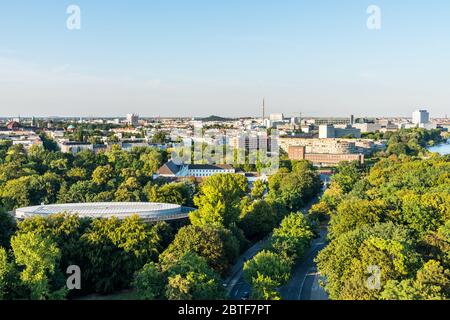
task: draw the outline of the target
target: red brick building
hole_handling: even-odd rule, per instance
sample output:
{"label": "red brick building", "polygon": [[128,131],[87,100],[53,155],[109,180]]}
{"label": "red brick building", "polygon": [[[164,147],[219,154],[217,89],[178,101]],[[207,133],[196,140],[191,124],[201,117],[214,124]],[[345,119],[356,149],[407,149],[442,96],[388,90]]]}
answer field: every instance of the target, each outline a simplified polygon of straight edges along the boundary
{"label": "red brick building", "polygon": [[338,165],[341,161],[346,161],[350,162],[357,161],[362,164],[364,163],[364,154],[348,154],[314,153],[306,153],[306,146],[290,146],[288,150],[288,155],[290,160],[307,160],[318,166],[334,166]]}

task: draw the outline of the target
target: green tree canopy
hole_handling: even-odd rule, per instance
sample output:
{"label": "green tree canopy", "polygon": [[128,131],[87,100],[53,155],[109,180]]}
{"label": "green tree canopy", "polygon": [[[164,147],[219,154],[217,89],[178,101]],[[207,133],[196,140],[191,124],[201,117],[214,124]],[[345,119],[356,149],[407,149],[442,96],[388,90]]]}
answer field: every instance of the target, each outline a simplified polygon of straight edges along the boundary
{"label": "green tree canopy", "polygon": [[48,238],[29,232],[30,233],[19,234],[12,237],[11,244],[15,259],[17,264],[24,267],[20,274],[20,279],[30,289],[31,299],[39,299],[39,300],[58,297],[60,298],[65,296],[66,292],[61,283],[58,288],[52,290],[51,283],[55,278],[58,269],[58,265],[61,255],[60,251],[55,242]]}
{"label": "green tree canopy", "polygon": [[228,227],[232,224],[237,222],[239,217],[239,203],[241,198],[246,194],[247,188],[247,181],[244,176],[235,174],[216,174],[204,180],[200,188],[200,192],[194,199],[194,203],[199,209],[191,213],[190,217],[192,224],[200,226],[205,225],[211,225]]}
{"label": "green tree canopy", "polygon": [[167,299],[172,300],[211,300],[224,299],[225,295],[219,276],[209,267],[207,261],[203,258],[192,252],[187,252],[176,260],[169,268],[167,271],[168,281],[165,292]]}
{"label": "green tree canopy", "polygon": [[237,258],[239,251],[239,244],[237,240],[229,230],[212,226],[204,226],[202,227],[191,225],[183,227],[179,230],[174,240],[162,254],[160,260],[165,270],[165,266],[170,265],[172,261],[176,261],[181,256],[188,252],[194,252],[205,259],[212,268],[221,274],[225,274]]}
{"label": "green tree canopy", "polygon": [[284,284],[289,280],[290,276],[290,272],[291,266],[289,262],[285,259],[279,255],[273,252],[264,250],[257,254],[254,258],[248,261],[244,265],[244,277],[247,281],[253,285],[253,281],[261,276],[267,277],[271,279],[273,284],[278,287]]}
{"label": "green tree canopy", "polygon": [[150,262],[145,264],[143,268],[137,272],[134,278],[133,285],[137,292],[139,298],[143,300],[150,300],[161,299],[163,296],[164,284],[164,280],[163,276],[154,262]]}
{"label": "green tree canopy", "polygon": [[310,243],[314,236],[311,225],[302,213],[293,213],[283,219],[283,220],[278,228],[274,229],[271,241],[271,245],[275,252],[283,255],[287,259],[291,259],[294,261],[300,257],[302,257],[310,245]]}
{"label": "green tree canopy", "polygon": [[263,200],[258,200],[247,204],[242,208],[239,225],[244,232],[245,236],[249,239],[254,240],[258,240],[269,234],[272,229],[277,225],[278,217],[275,211],[268,203]]}
{"label": "green tree canopy", "polygon": [[281,300],[281,297],[278,291],[277,292],[278,283],[268,276],[264,276],[263,274],[258,274],[256,278],[254,278],[252,282],[252,286],[251,299],[254,300],[262,300],[266,301]]}
{"label": "green tree canopy", "polygon": [[15,231],[16,225],[14,218],[0,207],[0,247],[9,247],[10,242],[10,238]]}

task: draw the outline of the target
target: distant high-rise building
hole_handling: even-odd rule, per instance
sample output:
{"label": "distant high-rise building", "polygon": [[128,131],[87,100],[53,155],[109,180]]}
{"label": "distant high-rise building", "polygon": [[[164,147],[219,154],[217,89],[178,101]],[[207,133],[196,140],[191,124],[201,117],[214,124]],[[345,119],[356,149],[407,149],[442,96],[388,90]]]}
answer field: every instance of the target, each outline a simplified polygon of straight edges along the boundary
{"label": "distant high-rise building", "polygon": [[127,114],[127,124],[131,126],[138,126],[139,122],[139,115],[133,113],[131,114]]}
{"label": "distant high-rise building", "polygon": [[430,118],[429,116],[429,112],[425,110],[418,110],[414,112],[413,111],[413,115],[412,120],[413,124],[417,125],[421,126],[420,125],[429,123]]}
{"label": "distant high-rise building", "polygon": [[298,120],[297,119],[296,117],[291,117],[290,124],[295,126],[296,125]]}
{"label": "distant high-rise building", "polygon": [[335,138],[335,129],[333,125],[320,125],[319,128],[319,137],[320,139]]}

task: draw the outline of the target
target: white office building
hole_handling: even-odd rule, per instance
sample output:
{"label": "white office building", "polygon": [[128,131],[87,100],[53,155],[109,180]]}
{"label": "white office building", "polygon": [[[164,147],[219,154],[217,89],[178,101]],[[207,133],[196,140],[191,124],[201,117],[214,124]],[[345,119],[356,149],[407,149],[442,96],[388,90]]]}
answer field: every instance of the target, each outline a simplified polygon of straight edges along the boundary
{"label": "white office building", "polygon": [[320,125],[319,128],[319,138],[322,139],[337,138],[341,138],[347,136],[352,136],[355,138],[360,138],[361,136],[361,130],[357,128],[355,128],[349,125],[340,126],[328,125]]}
{"label": "white office building", "polygon": [[207,164],[183,164],[179,165],[175,163],[171,160],[162,166],[158,171],[156,176],[167,177],[189,177],[202,178],[209,177],[216,174],[233,174],[237,172],[231,165],[227,164],[219,164],[215,165]]}
{"label": "white office building", "polygon": [[352,125],[354,126],[353,127],[358,129],[362,132],[360,133],[373,133],[381,130],[382,129],[382,125],[381,124],[373,123],[357,123]]}
{"label": "white office building", "polygon": [[430,120],[429,112],[425,110],[418,110],[414,112],[413,111],[413,115],[412,120],[413,124],[420,126],[421,125],[426,124],[430,122],[429,120]]}
{"label": "white office building", "polygon": [[135,114],[127,114],[127,124],[135,127],[139,125],[139,115]]}

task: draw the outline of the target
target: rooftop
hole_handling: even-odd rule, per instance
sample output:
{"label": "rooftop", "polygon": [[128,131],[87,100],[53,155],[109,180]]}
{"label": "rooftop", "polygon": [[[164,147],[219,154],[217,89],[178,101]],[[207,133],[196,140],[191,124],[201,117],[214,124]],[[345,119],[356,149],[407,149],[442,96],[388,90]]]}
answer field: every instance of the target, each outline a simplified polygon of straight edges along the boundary
{"label": "rooftop", "polygon": [[17,218],[21,219],[36,216],[47,216],[59,213],[75,214],[81,217],[102,218],[116,217],[122,219],[133,215],[137,215],[146,220],[170,220],[183,218],[187,217],[187,211],[179,205],[162,203],[148,203],[126,202],[110,202],[106,203],[85,203],[63,204],[44,205],[28,207],[16,209],[15,214]]}
{"label": "rooftop", "polygon": [[189,169],[194,170],[221,170],[225,169],[229,170],[234,168],[231,165],[227,164],[189,164],[188,167]]}

